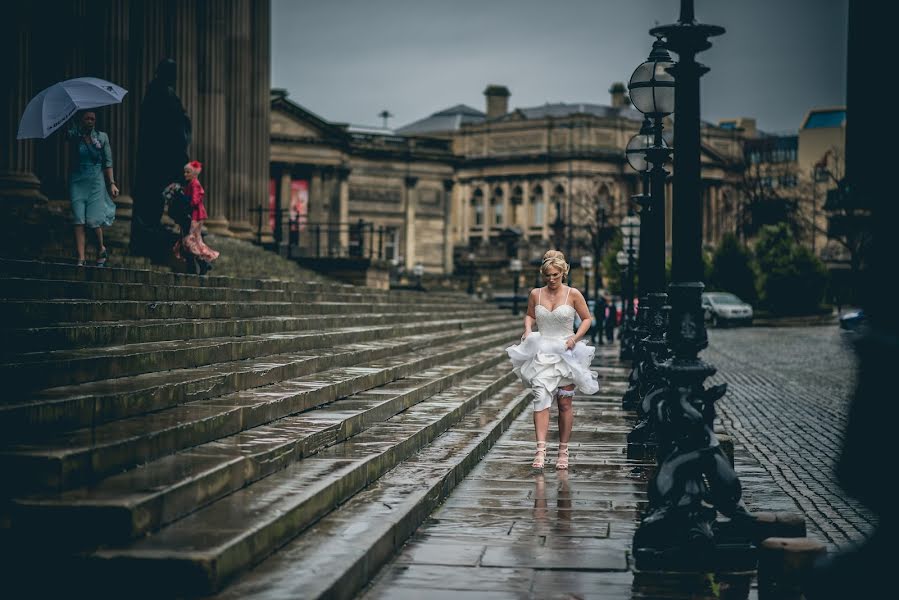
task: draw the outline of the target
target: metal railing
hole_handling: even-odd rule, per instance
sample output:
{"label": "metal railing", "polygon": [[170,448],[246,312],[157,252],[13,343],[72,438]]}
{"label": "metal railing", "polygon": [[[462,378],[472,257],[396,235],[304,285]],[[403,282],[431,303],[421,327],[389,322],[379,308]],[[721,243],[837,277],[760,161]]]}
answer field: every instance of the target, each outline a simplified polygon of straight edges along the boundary
{"label": "metal railing", "polygon": [[288,249],[288,256],[299,258],[361,258],[375,260],[388,260],[395,255],[395,229],[360,220],[353,222],[311,222],[304,216],[287,219],[286,240],[284,238],[283,216],[287,209],[273,210],[260,206],[249,210],[255,215],[257,228],[256,239],[258,244],[263,245],[263,219],[274,213],[275,221],[271,234],[274,240],[273,249],[277,251],[285,245]]}

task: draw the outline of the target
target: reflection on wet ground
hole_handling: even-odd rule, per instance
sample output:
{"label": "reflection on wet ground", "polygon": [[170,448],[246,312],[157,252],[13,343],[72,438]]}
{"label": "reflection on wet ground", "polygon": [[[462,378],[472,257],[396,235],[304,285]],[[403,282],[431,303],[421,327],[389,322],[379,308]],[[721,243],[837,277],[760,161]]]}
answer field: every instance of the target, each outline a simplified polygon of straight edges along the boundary
{"label": "reflection on wet ground", "polygon": [[674,599],[707,600],[715,597],[707,581],[677,583],[634,575],[630,553],[631,540],[646,502],[646,471],[641,463],[626,458],[626,436],[632,427],[632,417],[620,409],[627,369],[617,361],[617,347],[599,347],[595,366],[600,366],[601,390],[595,397],[575,397],[575,425],[570,444],[570,470],[555,470],[558,436],[553,407],[546,468],[540,472],[530,468],[535,446],[531,411],[524,411],[476,468],[459,484],[439,509],[430,515],[392,562],[387,564],[368,588],[358,596],[364,600],[443,599],[495,599],[592,598],[605,600]]}

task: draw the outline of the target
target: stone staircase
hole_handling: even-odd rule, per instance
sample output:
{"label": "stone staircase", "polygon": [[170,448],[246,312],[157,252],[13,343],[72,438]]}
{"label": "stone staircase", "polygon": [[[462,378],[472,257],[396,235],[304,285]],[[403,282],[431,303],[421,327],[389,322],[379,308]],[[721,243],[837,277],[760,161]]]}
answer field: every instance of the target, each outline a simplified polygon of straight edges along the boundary
{"label": "stone staircase", "polygon": [[383,530],[378,536],[363,536],[329,562],[329,584],[309,589],[308,597],[350,595],[359,589],[487,450],[529,401],[529,394],[510,374],[503,349],[520,335],[520,320],[461,295],[373,290],[329,283],[213,276],[203,277],[139,269],[77,268],[68,264],[0,259],[0,331],[5,339],[0,356],[4,388],[0,409],[0,463],[6,475],[0,510],[0,544],[9,560],[9,590],[21,586],[28,596],[191,597],[226,591],[227,583],[279,550],[312,554],[330,524],[377,521]]}

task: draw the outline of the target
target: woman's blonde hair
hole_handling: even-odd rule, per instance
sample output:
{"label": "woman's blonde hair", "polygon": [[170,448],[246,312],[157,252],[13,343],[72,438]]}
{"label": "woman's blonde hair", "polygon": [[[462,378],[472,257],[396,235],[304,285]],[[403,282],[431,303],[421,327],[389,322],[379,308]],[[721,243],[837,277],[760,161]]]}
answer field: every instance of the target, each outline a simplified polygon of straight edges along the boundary
{"label": "woman's blonde hair", "polygon": [[550,250],[544,254],[540,270],[541,274],[545,274],[548,269],[555,268],[562,272],[563,277],[567,276],[570,267],[566,261],[563,253],[556,250]]}

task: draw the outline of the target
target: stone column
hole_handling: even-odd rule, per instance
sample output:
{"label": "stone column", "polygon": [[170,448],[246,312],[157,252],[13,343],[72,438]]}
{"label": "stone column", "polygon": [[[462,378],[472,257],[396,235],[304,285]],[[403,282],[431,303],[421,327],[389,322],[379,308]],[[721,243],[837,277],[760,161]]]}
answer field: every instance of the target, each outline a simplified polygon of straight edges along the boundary
{"label": "stone column", "polygon": [[454,201],[456,202],[456,231],[455,242],[467,244],[469,236],[470,220],[469,214],[470,210],[470,186],[466,183],[459,183],[456,187],[456,192]]}
{"label": "stone column", "polygon": [[522,230],[525,242],[529,238],[530,232],[531,213],[530,182],[526,180],[521,183],[522,193],[522,203],[519,208],[518,212],[519,216],[519,224]]}
{"label": "stone column", "polygon": [[226,127],[225,134],[228,141],[225,158],[228,166],[225,214],[229,220],[229,228],[235,237],[252,240],[252,228],[248,221],[249,171],[251,167],[250,145],[252,141],[250,134],[250,109],[253,99],[249,81],[251,50],[249,30],[251,9],[250,0],[229,0],[228,7],[227,31],[225,40],[226,74]]}
{"label": "stone column", "polygon": [[545,178],[542,183],[542,187],[544,191],[543,196],[544,213],[542,237],[543,241],[548,241],[550,238],[550,223],[552,220],[552,214],[554,210],[554,203],[550,200],[553,196],[552,182]]}
{"label": "stone column", "polygon": [[486,182],[483,186],[485,192],[482,198],[482,211],[483,221],[481,234],[482,240],[485,245],[489,243],[491,229],[495,220],[495,216],[493,209],[492,196],[493,198],[492,184]]}
{"label": "stone column", "polygon": [[[280,178],[279,187],[275,208],[281,211],[279,238],[280,244],[286,244],[289,238],[288,235],[289,209],[291,200],[291,191],[292,175],[290,165],[284,165]],[[269,226],[269,219],[266,214],[264,229]],[[278,227],[279,220],[276,214],[275,221],[275,228]]]}
{"label": "stone column", "polygon": [[251,97],[249,118],[251,143],[249,158],[248,205],[253,206],[262,201],[267,203],[270,172],[270,80],[271,58],[270,54],[271,34],[271,8],[269,0],[252,0],[251,53],[249,78]]}
{"label": "stone column", "polygon": [[512,205],[510,195],[511,191],[511,187],[508,181],[502,181],[500,187],[503,193],[503,222],[500,226],[505,228],[510,227],[513,225]]}
{"label": "stone column", "polygon": [[453,253],[454,241],[452,233],[453,226],[453,222],[455,218],[457,205],[455,198],[458,194],[458,187],[452,179],[445,179],[443,182],[444,224],[443,253],[443,272],[447,275],[453,273]]}
{"label": "stone column", "polygon": [[339,184],[339,188],[337,200],[337,225],[339,229],[339,242],[341,253],[348,253],[349,249],[349,188],[348,179],[352,170],[348,166],[343,165],[337,169],[337,173]]}
{"label": "stone column", "polygon": [[38,216],[34,210],[44,207],[47,200],[40,190],[41,183],[34,172],[35,166],[34,142],[16,139],[20,119],[27,104],[33,95],[31,55],[30,49],[32,36],[31,4],[25,3],[13,3],[11,10],[13,24],[8,35],[0,36],[0,48],[3,48],[6,59],[0,62],[0,79],[7,83],[0,92],[0,140],[3,150],[0,154],[0,229],[3,233],[3,245],[14,251],[21,240],[19,234],[23,220],[30,224],[37,224]]}
{"label": "stone column", "polygon": [[229,181],[227,157],[230,150],[227,140],[226,95],[225,83],[226,73],[226,54],[225,49],[226,25],[229,14],[229,2],[204,2],[199,5],[197,17],[199,25],[197,63],[204,66],[198,72],[198,112],[190,116],[193,120],[193,141],[191,151],[204,165],[203,184],[206,191],[206,207],[210,217],[206,223],[207,229],[214,234],[232,236],[227,217],[227,197]]}
{"label": "stone column", "polygon": [[418,177],[412,176],[406,176],[404,182],[404,228],[403,230],[405,254],[404,263],[407,272],[413,268],[415,263],[415,223],[417,200],[417,192],[415,188],[418,181]]}

